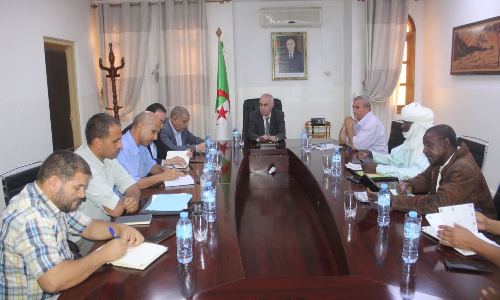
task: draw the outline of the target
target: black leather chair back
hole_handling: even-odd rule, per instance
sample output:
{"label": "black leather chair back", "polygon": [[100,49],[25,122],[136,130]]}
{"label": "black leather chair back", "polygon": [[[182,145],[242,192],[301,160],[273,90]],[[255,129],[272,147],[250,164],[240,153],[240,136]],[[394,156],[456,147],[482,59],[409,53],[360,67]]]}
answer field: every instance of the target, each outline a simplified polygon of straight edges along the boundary
{"label": "black leather chair back", "polygon": [[500,222],[500,184],[495,195],[493,199],[494,204],[497,214],[497,220],[499,220]]}
{"label": "black leather chair back", "polygon": [[391,131],[388,143],[388,149],[389,153],[390,153],[392,149],[403,144],[405,140],[401,129],[402,121],[392,121],[391,127]]}
{"label": "black leather chair back", "polygon": [[8,205],[11,198],[20,193],[20,192],[27,184],[35,181],[39,171],[41,161],[34,163],[28,165],[32,165],[39,164],[35,166],[13,174],[13,171],[23,167],[23,166],[17,168],[7,172],[1,175],[4,195],[6,205]]}
{"label": "black leather chair back", "polygon": [[486,141],[482,140],[478,138],[467,136],[461,135],[457,137],[457,144],[459,145],[463,142],[468,146],[469,150],[480,169],[483,170],[484,164],[490,143]]}
{"label": "black leather chair back", "polygon": [[[244,101],[243,110],[243,131],[240,131],[246,134],[244,135],[247,136],[248,125],[249,121],[249,115],[251,112],[259,109],[259,102],[260,98],[254,98],[252,99],[248,99]],[[282,104],[281,100],[274,98],[274,108],[280,110],[282,110]]]}

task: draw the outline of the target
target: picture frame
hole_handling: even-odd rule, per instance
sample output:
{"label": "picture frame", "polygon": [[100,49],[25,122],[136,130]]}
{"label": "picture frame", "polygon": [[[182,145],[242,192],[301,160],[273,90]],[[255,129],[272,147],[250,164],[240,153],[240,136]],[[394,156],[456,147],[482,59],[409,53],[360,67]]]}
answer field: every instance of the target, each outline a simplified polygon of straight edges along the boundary
{"label": "picture frame", "polygon": [[453,28],[453,32],[450,75],[500,75],[500,16],[464,25]]}
{"label": "picture frame", "polygon": [[307,80],[308,76],[307,61],[307,32],[271,32],[272,48],[271,46],[272,54],[272,80]]}

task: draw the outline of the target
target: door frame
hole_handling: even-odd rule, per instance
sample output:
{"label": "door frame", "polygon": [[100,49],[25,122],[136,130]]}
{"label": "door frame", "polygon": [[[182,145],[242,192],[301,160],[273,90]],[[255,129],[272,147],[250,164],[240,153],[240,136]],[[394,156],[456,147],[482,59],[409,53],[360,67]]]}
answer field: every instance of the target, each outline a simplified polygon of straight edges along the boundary
{"label": "door frame", "polygon": [[78,95],[77,81],[76,70],[76,64],[75,47],[74,42],[57,39],[48,37],[44,37],[44,48],[51,48],[59,50],[64,50],[66,54],[68,79],[70,102],[70,118],[72,127],[73,135],[73,140],[75,148],[82,145],[82,138],[81,129],[80,114],[79,110],[80,106]]}

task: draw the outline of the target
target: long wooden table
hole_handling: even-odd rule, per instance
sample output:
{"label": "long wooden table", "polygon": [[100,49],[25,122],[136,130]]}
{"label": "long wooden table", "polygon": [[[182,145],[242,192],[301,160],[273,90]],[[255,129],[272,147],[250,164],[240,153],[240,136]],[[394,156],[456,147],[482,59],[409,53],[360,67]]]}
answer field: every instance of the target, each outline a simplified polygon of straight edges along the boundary
{"label": "long wooden table", "polygon": [[[301,153],[300,140],[288,140],[276,150],[266,150],[268,155],[256,155],[254,144],[248,143],[244,149],[232,149],[229,142],[221,146],[225,157],[217,188],[217,220],[209,226],[207,242],[194,244],[194,259],[189,265],[177,263],[175,237],[162,242],[170,250],[142,272],[105,265],[79,285],[63,292],[59,299],[257,299],[292,298],[315,299],[399,299],[412,296],[416,299],[478,299],[481,289],[491,286],[500,291],[500,271],[497,266],[494,273],[486,275],[446,271],[443,263],[445,258],[462,258],[456,251],[439,245],[437,241],[422,233],[420,237],[418,262],[411,265],[403,264],[401,257],[402,249],[404,212],[391,211],[391,224],[384,230],[376,225],[376,206],[359,203],[355,222],[344,219],[343,202],[343,191],[365,189],[360,185],[350,182],[344,177],[352,175],[344,169],[340,179],[334,180],[323,176],[322,156],[332,154],[332,150],[322,151],[315,150],[308,154]],[[147,238],[165,227],[174,229],[179,216],[155,216],[150,227],[138,227],[139,231]],[[163,188],[146,189],[142,191],[141,208],[153,193],[192,193],[194,201],[200,199],[200,188],[198,184],[190,188],[167,190]],[[271,175],[261,172],[270,162],[276,162],[277,169],[288,170]],[[354,154],[341,149],[342,163],[349,161]],[[202,169],[202,164],[191,164],[190,174],[196,179],[196,170]],[[314,143],[333,140],[315,139]],[[467,260],[482,260],[479,256]]]}

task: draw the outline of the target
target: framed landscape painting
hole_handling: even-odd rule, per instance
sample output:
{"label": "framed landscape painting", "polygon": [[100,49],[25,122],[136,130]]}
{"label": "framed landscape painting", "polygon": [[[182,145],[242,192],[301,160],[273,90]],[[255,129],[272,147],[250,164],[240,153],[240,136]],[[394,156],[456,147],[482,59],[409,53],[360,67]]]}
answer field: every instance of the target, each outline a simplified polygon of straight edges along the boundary
{"label": "framed landscape painting", "polygon": [[452,51],[451,58],[451,75],[500,75],[500,16],[481,21],[452,28],[453,30]]}
{"label": "framed landscape painting", "polygon": [[272,33],[272,80],[307,80],[307,32],[283,32],[281,33]]}

